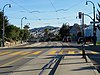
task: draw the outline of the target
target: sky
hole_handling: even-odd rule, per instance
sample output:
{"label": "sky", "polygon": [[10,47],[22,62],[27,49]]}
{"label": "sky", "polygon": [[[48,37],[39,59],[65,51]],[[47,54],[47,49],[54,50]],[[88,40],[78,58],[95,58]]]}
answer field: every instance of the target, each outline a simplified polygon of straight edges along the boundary
{"label": "sky", "polygon": [[[21,20],[23,17],[27,17],[27,19],[23,19],[22,22],[23,27],[24,25],[29,24],[29,27],[32,28],[36,28],[40,27],[49,26],[61,27],[63,23],[66,23],[72,26],[75,23],[81,24],[80,20],[78,19],[80,18],[75,18],[78,16],[78,12],[84,12],[86,14],[91,15],[89,16],[93,17],[93,5],[90,3],[89,2],[87,6],[86,4],[86,0],[0,0],[0,11],[2,11],[4,6],[7,4],[11,4],[11,8],[10,9],[7,5],[4,9],[4,14],[7,16],[10,23],[11,24],[12,24],[18,27],[21,27]],[[95,4],[96,10],[97,13],[97,8],[99,9],[97,5],[97,3],[100,3],[100,0],[89,0],[91,1]],[[91,20],[90,18],[85,16],[85,24],[89,24]]]}

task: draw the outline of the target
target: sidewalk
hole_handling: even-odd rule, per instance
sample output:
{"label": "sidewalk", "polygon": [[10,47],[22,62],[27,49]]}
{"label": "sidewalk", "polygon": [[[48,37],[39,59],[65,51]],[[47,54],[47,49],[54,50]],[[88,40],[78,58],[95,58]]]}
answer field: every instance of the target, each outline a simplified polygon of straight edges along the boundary
{"label": "sidewalk", "polygon": [[85,50],[90,50],[98,52],[100,52],[100,45],[95,46],[91,45],[87,46],[85,46]]}
{"label": "sidewalk", "polygon": [[28,44],[29,43],[25,42],[21,44],[20,43],[16,44],[10,46],[0,47],[0,49],[9,48],[20,46]]}
{"label": "sidewalk", "polygon": [[82,59],[81,56],[65,56],[64,59],[62,59],[54,75],[100,75],[100,73],[98,73],[96,69],[94,67],[89,59],[88,58],[88,63],[85,62],[85,59]]}

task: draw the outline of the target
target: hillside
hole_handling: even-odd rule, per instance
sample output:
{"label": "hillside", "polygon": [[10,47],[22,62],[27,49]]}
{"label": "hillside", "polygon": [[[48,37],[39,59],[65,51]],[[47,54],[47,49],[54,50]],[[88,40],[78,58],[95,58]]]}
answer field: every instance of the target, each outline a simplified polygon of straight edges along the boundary
{"label": "hillside", "polygon": [[60,28],[59,27],[47,26],[46,26],[44,27],[35,28],[31,29],[31,32],[42,31],[44,31],[46,29],[52,30]]}

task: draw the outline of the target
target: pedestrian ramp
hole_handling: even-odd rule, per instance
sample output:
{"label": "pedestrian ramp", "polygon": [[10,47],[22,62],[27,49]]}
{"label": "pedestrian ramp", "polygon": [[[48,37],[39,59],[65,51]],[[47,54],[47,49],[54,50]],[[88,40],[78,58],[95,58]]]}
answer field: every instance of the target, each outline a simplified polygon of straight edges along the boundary
{"label": "pedestrian ramp", "polygon": [[[29,55],[27,54],[32,55],[36,55],[41,54],[46,52],[44,51],[40,50],[42,51],[18,51],[14,52],[12,51],[0,52],[0,56],[9,55],[9,56],[20,55]],[[61,51],[53,50],[51,51],[50,51],[46,54],[49,55],[62,54],[82,54],[82,51],[69,50],[63,51],[64,50]],[[90,51],[86,51],[86,54],[98,54],[98,52]]]}

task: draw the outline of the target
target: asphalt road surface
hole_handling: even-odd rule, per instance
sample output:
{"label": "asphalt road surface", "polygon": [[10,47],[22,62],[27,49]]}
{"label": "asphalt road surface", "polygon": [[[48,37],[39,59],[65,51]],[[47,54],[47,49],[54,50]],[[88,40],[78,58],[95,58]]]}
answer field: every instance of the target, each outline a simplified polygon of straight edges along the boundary
{"label": "asphalt road surface", "polygon": [[[59,63],[62,59],[64,56],[69,55],[73,55],[77,54],[81,55],[82,54],[81,45],[77,45],[76,43],[69,43],[63,42],[65,43],[59,42],[39,42],[41,43],[36,43],[32,44],[32,43],[26,45],[18,46],[14,48],[0,49],[0,75],[53,75],[55,72]],[[86,52],[90,59],[93,60],[93,64],[100,65],[100,61],[94,60],[96,59],[92,57],[98,57],[99,59],[98,55],[99,56],[98,52],[94,52],[94,51],[87,50]]]}

